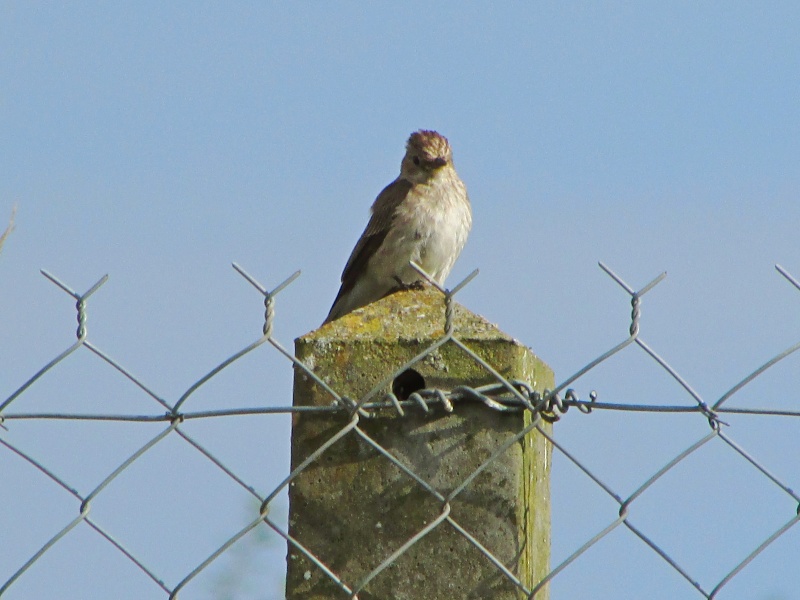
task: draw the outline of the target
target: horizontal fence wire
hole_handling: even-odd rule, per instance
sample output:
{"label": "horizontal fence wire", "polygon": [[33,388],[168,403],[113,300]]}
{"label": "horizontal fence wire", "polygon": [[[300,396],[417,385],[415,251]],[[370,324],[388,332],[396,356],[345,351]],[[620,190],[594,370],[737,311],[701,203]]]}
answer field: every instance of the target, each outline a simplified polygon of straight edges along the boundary
{"label": "horizontal fence wire", "polygon": [[[264,528],[309,560],[346,596],[354,598],[419,541],[440,527],[450,527],[477,549],[521,594],[535,600],[551,581],[566,574],[575,561],[620,527],[642,541],[642,552],[652,552],[689,585],[696,597],[714,598],[761,553],[800,521],[800,496],[729,433],[724,415],[800,417],[800,410],[727,406],[727,401],[755,379],[799,349],[800,343],[790,346],[745,375],[720,397],[704,399],[674,367],[641,337],[641,299],[667,277],[665,272],[637,290],[602,262],[599,267],[630,297],[631,321],[624,338],[557,384],[552,390],[534,391],[532,382],[506,379],[459,338],[453,324],[453,297],[477,274],[477,270],[450,291],[441,287],[416,265],[411,265],[444,295],[443,336],[407,363],[386,374],[363,396],[354,400],[341,395],[277,340],[273,332],[276,297],[301,274],[296,272],[270,290],[235,262],[235,269],[263,298],[264,318],[260,336],[194,381],[174,403],[161,397],[120,362],[88,340],[87,303],[109,279],[105,275],[81,294],[46,270],[41,273],[76,302],[77,320],[76,341],[19,384],[0,404],[0,447],[58,485],[79,502],[79,511],[21,564],[1,567],[0,596],[14,587],[32,566],[79,527],[87,526],[109,542],[109,552],[117,552],[143,573],[169,598],[174,598],[202,572],[256,528]],[[531,433],[543,436],[562,458],[572,464],[614,503],[616,511],[599,531],[589,534],[573,552],[553,566],[545,577],[529,588],[463,524],[452,510],[452,502],[509,447]],[[328,561],[290,535],[285,523],[272,515],[271,506],[301,472],[322,458],[331,447],[346,436],[356,436],[410,478],[441,506],[441,512],[406,540],[359,581],[345,580]],[[114,480],[168,437],[181,440],[253,498],[257,506],[251,520],[222,540],[214,551],[177,580],[167,581],[159,564],[150,564],[92,515],[93,504]],[[682,562],[659,543],[657,536],[632,522],[632,512],[639,498],[674,468],[702,448],[716,442],[751,465],[753,474],[771,484],[795,506],[786,514],[780,526],[768,532],[716,581],[700,583],[695,564]],[[448,494],[443,494],[370,436],[361,425],[377,411],[394,410],[398,416],[442,410],[452,412],[465,403],[483,405],[487,411],[531,412],[530,424],[508,439]],[[628,496],[621,493],[542,425],[559,420],[571,408],[587,415],[601,411],[696,415],[707,425],[706,431],[647,477]],[[303,460],[277,486],[263,494],[205,445],[187,433],[183,424],[189,421],[296,413],[347,416],[346,423]],[[100,421],[161,424],[160,429],[102,478],[89,492],[83,494],[32,452],[10,441],[4,431],[19,421]],[[330,396],[330,405],[239,408],[191,411],[183,408],[193,393],[237,361],[263,344],[270,347],[313,381]],[[153,402],[154,411],[137,414],[14,411],[21,399],[38,382],[75,352],[90,352],[134,385]],[[584,400],[570,386],[631,345],[637,347],[678,385],[688,403],[677,400],[672,404],[628,404],[599,401],[594,391]],[[493,377],[493,383],[479,387],[459,386],[449,390],[425,389],[404,398],[382,392],[399,374],[428,357],[444,344],[452,344]],[[800,284],[785,268],[776,266],[781,275],[800,291]]]}

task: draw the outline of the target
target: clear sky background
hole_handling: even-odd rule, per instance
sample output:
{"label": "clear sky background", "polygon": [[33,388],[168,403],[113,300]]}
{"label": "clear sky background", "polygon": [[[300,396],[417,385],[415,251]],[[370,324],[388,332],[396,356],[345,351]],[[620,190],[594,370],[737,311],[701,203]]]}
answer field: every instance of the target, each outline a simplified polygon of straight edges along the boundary
{"label": "clear sky background", "polygon": [[[378,192],[397,175],[406,137],[417,128],[432,128],[448,136],[473,204],[474,231],[448,283],[454,284],[478,266],[481,275],[459,294],[459,300],[532,348],[563,379],[628,335],[629,297],[596,266],[601,259],[638,289],[665,269],[670,275],[643,299],[642,334],[710,403],[767,359],[800,339],[800,293],[775,272],[777,262],[800,278],[800,7],[796,2],[396,3],[34,3],[0,0],[0,224],[17,204],[16,226],[0,257],[0,401],[75,339],[74,301],[38,274],[44,267],[81,292],[107,272],[111,279],[89,301],[89,338],[172,403],[206,371],[261,335],[261,297],[229,265],[235,260],[270,288],[299,268],[304,274],[277,298],[276,336],[286,345],[321,323],[338,289],[339,276]],[[91,514],[173,586],[250,518],[248,496],[174,434],[154,448],[98,497]],[[632,506],[632,520],[708,590],[795,512],[792,500],[717,439],[675,469]],[[555,428],[556,437],[623,497],[631,493],[661,466],[709,430],[703,417],[569,412]],[[11,586],[7,598],[164,598],[164,593],[90,528],[81,524]],[[87,493],[163,425],[9,421],[0,435],[34,455],[82,493]],[[551,598],[700,598],[690,584],[622,526],[555,578]],[[0,583],[78,514],[78,502],[43,476],[0,447]],[[61,411],[159,414],[164,409],[83,349],[22,395],[8,412]],[[289,419],[270,416],[187,423],[184,427],[262,494],[271,491],[288,472]],[[181,598],[280,598],[286,546],[267,531],[238,545],[184,588]],[[616,518],[617,505],[558,454],[553,467],[553,566]],[[185,409],[290,405],[292,368],[278,353],[262,347],[200,389]],[[607,402],[692,405],[692,399],[638,348],[631,347],[575,384],[583,398],[593,389]],[[800,489],[800,420],[789,418],[729,416],[727,432],[786,484]],[[786,600],[799,597],[800,528],[793,528],[720,592],[724,599]],[[797,409],[798,359],[793,355],[733,397],[731,406]],[[287,510],[282,496],[272,514]]]}

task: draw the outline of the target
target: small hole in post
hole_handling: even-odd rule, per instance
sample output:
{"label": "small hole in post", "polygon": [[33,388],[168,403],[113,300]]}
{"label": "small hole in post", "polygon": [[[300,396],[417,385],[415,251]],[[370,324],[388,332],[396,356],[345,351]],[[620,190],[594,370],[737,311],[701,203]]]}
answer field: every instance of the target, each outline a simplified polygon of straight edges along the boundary
{"label": "small hole in post", "polygon": [[407,369],[395,378],[392,385],[392,391],[399,400],[406,400],[413,393],[426,388],[426,384],[424,379],[418,372],[413,369]]}

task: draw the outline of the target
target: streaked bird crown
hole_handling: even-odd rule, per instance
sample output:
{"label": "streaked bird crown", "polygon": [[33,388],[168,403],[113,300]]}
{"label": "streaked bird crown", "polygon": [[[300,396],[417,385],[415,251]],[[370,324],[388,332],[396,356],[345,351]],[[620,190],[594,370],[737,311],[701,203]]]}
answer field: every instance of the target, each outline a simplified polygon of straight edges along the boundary
{"label": "streaked bird crown", "polygon": [[437,132],[428,130],[421,130],[411,134],[406,146],[407,152],[418,156],[420,160],[433,165],[440,166],[452,160],[452,151],[448,140]]}

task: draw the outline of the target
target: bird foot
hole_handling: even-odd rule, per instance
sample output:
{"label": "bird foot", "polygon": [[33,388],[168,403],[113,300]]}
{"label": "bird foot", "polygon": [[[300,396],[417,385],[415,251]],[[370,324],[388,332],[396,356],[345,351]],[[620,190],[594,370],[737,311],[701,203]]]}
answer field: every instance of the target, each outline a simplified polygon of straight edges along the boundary
{"label": "bird foot", "polygon": [[401,280],[397,275],[394,278],[398,285],[391,289],[387,295],[392,294],[396,292],[403,291],[419,291],[425,289],[429,284],[423,280],[419,279],[414,281],[410,283],[406,283]]}

